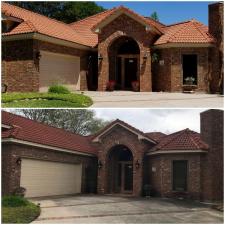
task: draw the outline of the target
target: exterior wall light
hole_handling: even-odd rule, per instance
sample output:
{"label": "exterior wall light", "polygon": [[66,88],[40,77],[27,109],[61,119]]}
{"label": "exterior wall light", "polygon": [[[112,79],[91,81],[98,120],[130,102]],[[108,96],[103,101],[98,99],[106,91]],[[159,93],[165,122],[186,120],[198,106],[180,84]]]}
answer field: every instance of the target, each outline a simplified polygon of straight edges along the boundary
{"label": "exterior wall light", "polygon": [[7,91],[8,86],[6,84],[2,84],[1,91],[2,93],[6,93]]}
{"label": "exterior wall light", "polygon": [[148,58],[148,54],[146,52],[143,57],[144,61],[145,60]]}
{"label": "exterior wall light", "polygon": [[103,166],[101,161],[99,159],[98,164],[98,169],[101,169],[102,167]]}
{"label": "exterior wall light", "polygon": [[137,160],[135,164],[136,169],[139,169],[140,165],[139,160]]}
{"label": "exterior wall light", "polygon": [[18,166],[21,165],[21,158],[19,157],[16,161],[16,163]]}
{"label": "exterior wall light", "polygon": [[101,54],[98,54],[98,60],[103,60],[103,58]]}
{"label": "exterior wall light", "polygon": [[40,60],[41,56],[40,51],[37,51],[35,55],[36,59]]}

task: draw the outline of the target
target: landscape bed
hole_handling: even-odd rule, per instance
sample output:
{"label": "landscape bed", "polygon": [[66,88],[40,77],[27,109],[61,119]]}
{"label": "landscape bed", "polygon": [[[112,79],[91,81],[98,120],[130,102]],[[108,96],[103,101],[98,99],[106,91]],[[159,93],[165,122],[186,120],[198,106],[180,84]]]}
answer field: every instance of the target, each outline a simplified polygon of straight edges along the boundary
{"label": "landscape bed", "polygon": [[92,105],[93,103],[91,98],[87,96],[80,94],[75,94],[69,93],[69,94],[47,93],[6,93],[2,94],[2,101],[3,107],[9,108],[13,107],[20,108],[63,108],[61,107],[73,108],[88,107]]}

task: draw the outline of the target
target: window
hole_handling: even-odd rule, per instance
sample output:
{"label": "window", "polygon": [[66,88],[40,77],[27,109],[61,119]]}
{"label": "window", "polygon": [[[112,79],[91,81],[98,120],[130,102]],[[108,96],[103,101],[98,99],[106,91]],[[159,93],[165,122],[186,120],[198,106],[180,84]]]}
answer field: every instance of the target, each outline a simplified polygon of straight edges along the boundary
{"label": "window", "polygon": [[185,160],[175,160],[177,161],[173,161],[173,190],[176,191],[187,191],[187,161]]}
{"label": "window", "polygon": [[193,55],[183,55],[183,65],[182,63],[183,69],[183,84],[186,85],[197,85],[197,79],[198,81],[197,72],[197,55],[195,54],[191,54]]}

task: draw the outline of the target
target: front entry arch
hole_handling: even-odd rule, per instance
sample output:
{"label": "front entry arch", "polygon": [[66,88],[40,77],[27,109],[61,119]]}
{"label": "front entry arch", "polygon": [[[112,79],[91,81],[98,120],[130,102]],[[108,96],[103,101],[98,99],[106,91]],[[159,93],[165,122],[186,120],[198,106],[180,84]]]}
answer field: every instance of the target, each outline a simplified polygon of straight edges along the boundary
{"label": "front entry arch", "polygon": [[117,193],[132,194],[133,192],[133,157],[132,153],[130,149],[123,145],[115,145],[110,151],[108,155],[108,192],[111,193]]}
{"label": "front entry arch", "polygon": [[108,50],[109,58],[109,80],[113,80],[117,83],[115,88],[119,90],[131,90],[132,88],[132,82],[137,82],[139,87],[140,85],[140,50],[138,44],[133,38],[126,36],[122,36],[113,41]]}

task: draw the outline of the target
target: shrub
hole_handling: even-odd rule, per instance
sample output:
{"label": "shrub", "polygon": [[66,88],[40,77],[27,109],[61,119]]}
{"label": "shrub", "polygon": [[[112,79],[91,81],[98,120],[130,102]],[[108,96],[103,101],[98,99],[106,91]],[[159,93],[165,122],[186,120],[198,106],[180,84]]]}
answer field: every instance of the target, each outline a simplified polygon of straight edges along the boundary
{"label": "shrub", "polygon": [[25,199],[25,198],[18,196],[3,196],[2,201],[2,206],[5,207],[14,207],[25,206],[29,204],[28,200]]}
{"label": "shrub", "polygon": [[50,86],[48,90],[49,93],[53,93],[64,94],[68,94],[71,92],[68,90],[69,89],[65,87],[60,85],[52,85],[54,86]]}

